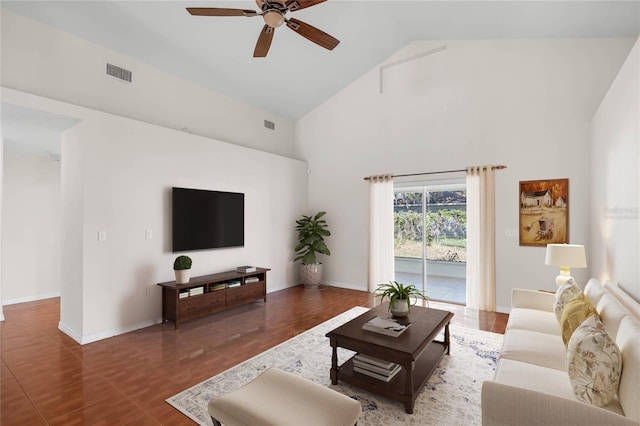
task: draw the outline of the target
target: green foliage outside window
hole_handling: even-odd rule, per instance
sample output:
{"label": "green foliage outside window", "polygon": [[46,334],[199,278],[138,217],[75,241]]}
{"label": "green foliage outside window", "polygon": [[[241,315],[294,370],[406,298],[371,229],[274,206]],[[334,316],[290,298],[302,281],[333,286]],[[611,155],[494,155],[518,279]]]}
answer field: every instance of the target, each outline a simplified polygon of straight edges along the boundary
{"label": "green foliage outside window", "polygon": [[[434,252],[426,257],[431,260],[440,260],[466,262],[466,211],[442,209],[436,212],[428,211],[425,216],[426,232],[426,244],[429,251]],[[394,213],[394,234],[396,250],[396,256],[403,257],[421,257],[423,219],[422,212],[408,211]]]}

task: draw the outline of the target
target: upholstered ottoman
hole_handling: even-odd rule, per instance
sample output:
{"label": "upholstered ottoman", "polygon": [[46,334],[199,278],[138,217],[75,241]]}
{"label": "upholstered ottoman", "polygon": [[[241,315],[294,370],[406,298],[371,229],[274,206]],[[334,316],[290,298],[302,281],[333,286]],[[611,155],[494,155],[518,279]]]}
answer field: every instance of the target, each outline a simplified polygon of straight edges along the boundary
{"label": "upholstered ottoman", "polygon": [[208,412],[215,426],[222,424],[226,426],[255,425],[264,425],[351,426],[355,425],[361,412],[361,406],[359,402],[328,388],[305,379],[275,368],[270,368],[248,384],[228,394],[211,400],[208,405]]}

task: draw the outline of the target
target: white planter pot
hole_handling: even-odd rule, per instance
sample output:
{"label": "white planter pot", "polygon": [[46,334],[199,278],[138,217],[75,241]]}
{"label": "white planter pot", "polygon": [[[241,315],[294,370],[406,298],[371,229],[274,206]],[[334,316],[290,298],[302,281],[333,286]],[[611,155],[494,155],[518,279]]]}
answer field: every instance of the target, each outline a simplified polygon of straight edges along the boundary
{"label": "white planter pot", "polygon": [[177,284],[186,284],[189,282],[190,278],[190,269],[186,269],[184,270],[174,270],[176,279]]}
{"label": "white planter pot", "polygon": [[317,263],[313,264],[308,265],[302,264],[300,268],[300,278],[301,282],[305,285],[305,288],[312,289],[318,288],[321,282],[322,278],[322,271],[323,273],[322,263]]}
{"label": "white planter pot", "polygon": [[392,302],[390,306],[390,310],[393,316],[398,317],[404,317],[408,315],[409,313],[409,307],[406,299],[398,299],[393,302]]}

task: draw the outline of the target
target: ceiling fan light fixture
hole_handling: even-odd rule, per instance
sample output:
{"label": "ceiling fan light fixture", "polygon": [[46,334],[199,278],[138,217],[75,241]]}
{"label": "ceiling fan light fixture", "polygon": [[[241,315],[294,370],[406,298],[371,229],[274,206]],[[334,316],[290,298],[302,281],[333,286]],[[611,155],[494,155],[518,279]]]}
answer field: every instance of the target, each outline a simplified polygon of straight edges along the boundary
{"label": "ceiling fan light fixture", "polygon": [[254,51],[254,57],[259,58],[265,57],[269,50],[276,28],[285,25],[299,35],[324,48],[330,50],[334,49],[341,41],[324,32],[304,22],[293,18],[289,19],[284,18],[288,12],[308,8],[322,3],[327,0],[255,0],[260,11],[248,10],[244,9],[224,8],[191,7],[187,8],[188,13],[195,16],[211,16],[216,17],[243,16],[248,17],[263,16],[264,25],[257,41]]}
{"label": "ceiling fan light fixture", "polygon": [[278,10],[269,10],[264,13],[263,18],[265,22],[269,27],[276,28],[281,26],[285,21],[283,13]]}

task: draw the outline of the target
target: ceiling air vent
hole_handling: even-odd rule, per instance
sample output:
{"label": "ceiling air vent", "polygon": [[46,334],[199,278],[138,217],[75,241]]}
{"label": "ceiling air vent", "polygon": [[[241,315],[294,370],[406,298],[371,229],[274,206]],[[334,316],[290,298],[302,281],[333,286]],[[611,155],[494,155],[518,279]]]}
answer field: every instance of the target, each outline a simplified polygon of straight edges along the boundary
{"label": "ceiling air vent", "polygon": [[275,123],[267,120],[264,120],[264,127],[269,128],[267,129],[275,130]]}
{"label": "ceiling air vent", "polygon": [[106,73],[117,78],[128,82],[132,82],[132,72],[123,68],[117,66],[112,64],[106,63]]}

